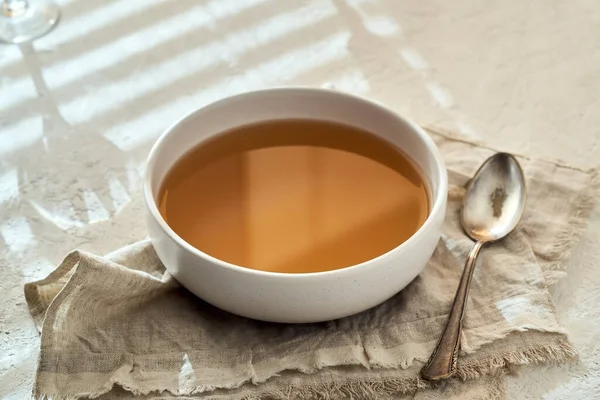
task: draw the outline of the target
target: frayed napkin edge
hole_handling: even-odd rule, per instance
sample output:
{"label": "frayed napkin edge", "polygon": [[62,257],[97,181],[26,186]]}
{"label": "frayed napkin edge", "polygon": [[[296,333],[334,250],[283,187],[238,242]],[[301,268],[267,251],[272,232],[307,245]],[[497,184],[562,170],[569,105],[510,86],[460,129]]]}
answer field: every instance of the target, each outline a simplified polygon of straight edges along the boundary
{"label": "frayed napkin edge", "polygon": [[[481,360],[473,359],[460,359],[455,376],[444,383],[431,383],[416,376],[408,378],[392,377],[377,379],[351,379],[344,381],[334,381],[311,385],[290,385],[284,390],[265,389],[264,391],[250,394],[229,395],[225,398],[232,400],[280,400],[299,399],[332,400],[351,398],[376,398],[380,396],[395,396],[412,394],[419,390],[436,389],[450,384],[482,378],[498,379],[508,374],[514,374],[522,366],[534,364],[545,364],[553,365],[577,360],[577,353],[565,337],[559,337],[554,343],[530,346],[522,349],[511,351]],[[127,383],[130,372],[122,368],[114,373],[105,385],[87,393],[72,394],[34,393],[34,400],[76,400],[96,398],[109,392],[117,385],[128,391],[134,396],[146,396],[156,393],[152,400],[171,399],[175,396],[197,396],[203,400],[221,400],[225,397],[221,394],[213,394],[207,393],[218,388],[200,386],[184,390],[166,387],[156,390],[147,391]],[[496,390],[492,389],[485,400],[490,400],[503,398],[504,388],[499,386]],[[234,389],[248,383],[244,382],[221,389]]]}

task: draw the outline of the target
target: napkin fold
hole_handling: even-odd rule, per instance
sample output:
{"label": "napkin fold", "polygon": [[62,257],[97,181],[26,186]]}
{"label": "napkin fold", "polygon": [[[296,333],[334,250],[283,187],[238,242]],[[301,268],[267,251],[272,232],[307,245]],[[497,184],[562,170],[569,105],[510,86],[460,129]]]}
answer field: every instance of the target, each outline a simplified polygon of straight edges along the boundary
{"label": "napkin fold", "polygon": [[577,356],[556,316],[548,286],[564,275],[563,263],[585,229],[598,189],[596,171],[586,171],[532,158],[518,157],[527,178],[528,203],[521,225],[504,240],[483,248],[472,282],[462,336],[462,345],[456,377],[438,386],[419,379],[419,371],[433,349],[445,323],[467,254],[473,243],[460,229],[459,208],[470,176],[494,150],[452,138],[450,133],[429,129],[446,161],[450,184],[447,215],[442,236],[435,253],[419,277],[392,299],[361,314],[325,323],[294,325],[265,323],[236,316],[214,308],[187,292],[165,271],[148,240],[136,243],[103,257],[74,250],[46,279],[24,285],[30,311],[41,333],[41,347],[34,391],[36,399],[116,398],[121,399],[258,399],[417,398],[503,398],[502,376],[523,364],[564,362]]}

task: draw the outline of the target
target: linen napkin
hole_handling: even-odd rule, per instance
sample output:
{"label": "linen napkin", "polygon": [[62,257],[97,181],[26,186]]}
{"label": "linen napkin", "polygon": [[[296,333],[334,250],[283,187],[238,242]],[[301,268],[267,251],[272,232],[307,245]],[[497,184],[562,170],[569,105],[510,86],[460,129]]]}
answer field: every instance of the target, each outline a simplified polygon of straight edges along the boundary
{"label": "linen napkin", "polygon": [[41,331],[41,349],[34,391],[36,399],[125,398],[165,399],[276,399],[399,398],[502,398],[502,375],[524,364],[563,362],[577,356],[556,316],[547,287],[564,273],[562,266],[575,242],[584,231],[598,186],[595,172],[581,170],[531,158],[519,157],[528,183],[528,205],[521,224],[507,239],[483,248],[473,280],[462,335],[462,346],[456,377],[438,387],[420,379],[418,372],[430,355],[443,328],[472,241],[460,230],[459,209],[469,178],[494,150],[451,138],[445,131],[429,130],[446,160],[450,183],[448,209],[442,237],[430,262],[419,276],[399,294],[383,304],[358,315],[326,323],[291,325],[260,322],[232,315],[208,305],[182,288],[164,269],[148,241],[136,243],[103,257],[75,250],[45,279],[25,285],[25,295],[32,315]]}

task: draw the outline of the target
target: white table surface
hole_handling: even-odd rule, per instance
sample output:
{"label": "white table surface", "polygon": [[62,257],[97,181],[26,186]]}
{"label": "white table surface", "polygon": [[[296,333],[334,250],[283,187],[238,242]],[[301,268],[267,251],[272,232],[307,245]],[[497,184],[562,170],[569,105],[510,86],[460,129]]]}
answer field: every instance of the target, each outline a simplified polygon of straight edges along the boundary
{"label": "white table surface", "polygon": [[[22,290],[23,282],[43,277],[74,247],[102,254],[145,237],[139,176],[150,147],[162,130],[188,111],[231,93],[268,86],[296,84],[332,87],[374,98],[422,124],[435,124],[502,150],[553,159],[586,168],[600,164],[600,2],[596,0],[514,0],[492,1],[468,0],[315,0],[311,1],[241,0],[62,0],[62,20],[56,30],[29,46],[0,45],[0,330],[0,399],[25,399],[30,392],[40,340],[27,311]],[[582,358],[579,363],[555,368],[529,368],[507,382],[509,398],[590,399],[600,397],[600,214],[596,210],[586,236],[569,263],[569,276],[552,288],[558,312]]]}

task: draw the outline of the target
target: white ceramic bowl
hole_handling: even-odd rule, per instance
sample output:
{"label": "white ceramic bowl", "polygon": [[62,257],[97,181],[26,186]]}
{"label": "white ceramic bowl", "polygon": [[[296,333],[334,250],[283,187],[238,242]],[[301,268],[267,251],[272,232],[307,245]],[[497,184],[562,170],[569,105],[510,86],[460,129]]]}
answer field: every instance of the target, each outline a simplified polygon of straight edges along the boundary
{"label": "white ceramic bowl", "polygon": [[[170,127],[157,141],[150,153],[144,183],[144,193],[147,211],[147,223],[151,239],[158,255],[168,271],[186,288],[207,302],[219,308],[245,317],[274,322],[297,323],[325,321],[352,315],[377,305],[396,294],[417,276],[429,260],[440,237],[446,207],[447,187],[447,173],[441,156],[433,141],[421,128],[380,105],[364,99],[333,91],[303,88],[283,88],[251,92],[224,99],[195,111]],[[158,211],[156,200],[161,182],[174,163],[190,149],[212,136],[235,127],[264,120],[282,118],[310,118],[341,122],[370,131],[401,148],[421,169],[429,182],[432,205],[429,216],[423,226],[408,240],[387,253],[369,261],[346,268],[316,273],[292,274],[267,272],[244,268],[214,258],[193,247],[177,235],[165,222]]]}

